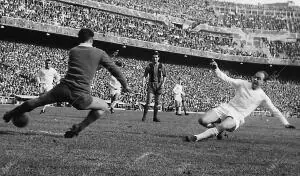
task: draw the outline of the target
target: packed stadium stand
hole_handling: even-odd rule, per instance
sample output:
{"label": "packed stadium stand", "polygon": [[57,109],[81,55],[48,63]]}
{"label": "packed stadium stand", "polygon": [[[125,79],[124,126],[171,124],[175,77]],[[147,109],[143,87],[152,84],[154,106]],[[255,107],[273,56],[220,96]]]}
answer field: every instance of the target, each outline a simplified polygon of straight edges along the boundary
{"label": "packed stadium stand", "polygon": [[[1,33],[6,34],[1,36],[0,45],[0,68],[1,96],[6,97],[17,95],[38,95],[38,89],[35,80],[35,73],[43,66],[45,58],[53,60],[53,66],[63,77],[65,73],[68,59],[68,49],[75,45],[73,36],[77,33],[71,33],[61,37],[61,33],[50,31],[50,27],[56,27],[62,31],[78,29],[84,27],[91,28],[102,37],[113,36],[116,41],[112,44],[98,38],[96,45],[111,53],[117,49],[121,50],[120,54],[113,60],[119,60],[125,63],[122,70],[134,91],[132,95],[123,95],[122,101],[129,104],[146,100],[141,85],[143,71],[150,59],[150,46],[159,44],[168,48],[175,47],[176,53],[166,50],[162,51],[162,61],[165,65],[168,73],[166,86],[162,99],[164,108],[172,107],[172,88],[179,76],[183,78],[187,97],[187,105],[190,111],[205,111],[221,103],[229,100],[233,95],[234,90],[217,78],[209,66],[211,57],[205,53],[217,54],[221,66],[231,77],[250,79],[251,74],[259,69],[266,69],[272,73],[272,79],[264,89],[277,106],[283,111],[295,112],[299,111],[300,93],[300,79],[296,76],[299,72],[300,50],[299,27],[300,12],[298,7],[287,4],[285,8],[280,8],[276,6],[250,5],[235,4],[216,1],[192,0],[177,1],[173,0],[131,0],[127,1],[121,0],[75,1],[71,2],[67,0],[54,1],[36,0],[0,0],[0,7]],[[92,95],[108,100],[108,73],[103,68],[97,74],[92,86]],[[192,21],[188,24],[184,23],[178,24],[157,19],[153,21],[153,16],[164,15],[167,19],[173,17]],[[202,55],[181,53],[181,49],[202,51]],[[135,16],[130,15],[135,11],[144,12],[150,16],[148,20],[145,14],[142,19],[140,15]],[[133,12],[123,13],[116,13],[117,8],[124,8],[133,10]],[[122,42],[116,40],[135,41],[136,45],[127,46]],[[237,56],[239,60],[230,60],[230,56]],[[136,46],[141,42],[149,42],[140,47]],[[98,3],[98,7],[91,7],[89,4]],[[28,24],[23,26],[16,23],[20,21]],[[257,64],[249,64],[255,59]],[[274,59],[279,61],[272,65]],[[36,26],[45,27],[41,30]],[[34,25],[28,27],[29,23]]]}

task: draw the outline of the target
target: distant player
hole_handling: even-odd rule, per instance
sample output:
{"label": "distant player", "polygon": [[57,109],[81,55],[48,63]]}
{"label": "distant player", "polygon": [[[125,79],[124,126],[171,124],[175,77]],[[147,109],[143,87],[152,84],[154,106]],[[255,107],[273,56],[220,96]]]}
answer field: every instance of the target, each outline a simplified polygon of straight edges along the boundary
{"label": "distant player", "polygon": [[173,89],[174,99],[175,103],[176,115],[181,116],[182,114],[183,98],[181,98],[185,96],[185,94],[184,89],[182,85],[182,81],[180,77],[178,80],[178,82]]}
{"label": "distant player", "polygon": [[37,107],[56,102],[69,102],[74,107],[79,110],[90,110],[86,118],[78,124],[74,124],[70,130],[65,133],[64,138],[71,138],[78,135],[80,131],[84,129],[99,118],[104,115],[105,111],[108,111],[108,106],[105,101],[97,97],[93,97],[90,95],[91,83],[97,70],[103,66],[114,76],[116,77],[123,87],[123,92],[128,92],[129,90],[127,83],[123,75],[119,69],[109,57],[105,51],[92,46],[93,42],[94,32],[89,29],[84,28],[79,31],[78,35],[79,45],[71,49],[69,53],[68,70],[65,77],[53,89],[37,98],[29,100],[19,106],[8,112],[7,111],[3,117],[5,122],[9,122],[13,118],[20,117],[21,114],[34,110]]}
{"label": "distant player", "polygon": [[160,120],[157,116],[158,111],[158,107],[160,99],[163,89],[166,79],[166,72],[164,67],[159,61],[160,58],[158,53],[157,52],[153,54],[152,61],[146,68],[144,74],[143,80],[142,83],[144,88],[145,86],[147,77],[149,77],[148,81],[147,94],[146,103],[144,107],[144,111],[142,119],[142,121],[145,121],[149,107],[149,105],[151,101],[153,96],[154,96],[154,110],[153,121],[156,122],[160,122]]}
{"label": "distant player", "polygon": [[185,115],[189,115],[189,114],[186,109],[186,96],[184,96],[186,95],[182,96],[182,104],[183,110]]}
{"label": "distant player", "polygon": [[[51,61],[50,59],[46,59],[45,62],[45,67],[43,68],[37,73],[36,78],[37,82],[39,86],[40,95],[41,95],[51,90],[53,87],[54,86],[53,83],[57,84],[59,82],[60,78],[60,76],[58,72],[52,67],[51,66]],[[46,106],[50,106],[49,105],[45,105],[41,111],[40,113],[45,113]]]}
{"label": "distant player", "polygon": [[210,128],[200,134],[190,136],[186,136],[186,141],[199,141],[215,136],[217,136],[220,140],[222,136],[222,132],[227,131],[232,132],[239,128],[244,122],[245,117],[249,116],[259,105],[265,105],[272,113],[275,117],[279,118],[286,128],[295,128],[294,126],[290,125],[286,118],[282,114],[273,104],[269,97],[265,93],[261,88],[261,87],[265,82],[268,78],[268,74],[264,71],[260,71],[256,73],[253,77],[252,82],[240,79],[234,79],[229,77],[219,69],[217,64],[214,60],[211,64],[215,67],[215,71],[218,77],[227,82],[231,84],[235,89],[235,96],[227,103],[222,104],[216,108],[209,111],[203,116],[199,119],[199,123],[205,127]]}
{"label": "distant player", "polygon": [[[122,87],[120,82],[119,82],[112,74],[109,82],[110,90],[111,103],[110,106],[110,112],[113,113],[114,113],[114,108],[117,102],[118,101],[121,94]],[[122,67],[122,62],[118,61],[115,62],[115,63],[118,67]]]}

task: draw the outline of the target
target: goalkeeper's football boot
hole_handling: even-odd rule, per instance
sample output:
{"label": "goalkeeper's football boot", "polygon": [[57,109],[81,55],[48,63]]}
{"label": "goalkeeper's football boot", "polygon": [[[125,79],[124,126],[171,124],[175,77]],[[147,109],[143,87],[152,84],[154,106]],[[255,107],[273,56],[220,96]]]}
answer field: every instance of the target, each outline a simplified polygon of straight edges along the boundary
{"label": "goalkeeper's football boot", "polygon": [[7,124],[13,117],[10,112],[6,112],[3,116],[3,119]]}
{"label": "goalkeeper's football boot", "polygon": [[78,136],[78,135],[81,130],[82,129],[78,126],[80,125],[73,125],[71,129],[69,131],[65,132],[64,137],[67,138],[72,138],[76,136]]}

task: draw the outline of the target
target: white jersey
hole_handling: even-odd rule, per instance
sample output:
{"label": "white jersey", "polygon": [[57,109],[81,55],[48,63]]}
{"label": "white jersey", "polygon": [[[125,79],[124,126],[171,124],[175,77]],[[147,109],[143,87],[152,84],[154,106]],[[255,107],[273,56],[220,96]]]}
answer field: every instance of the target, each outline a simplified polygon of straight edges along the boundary
{"label": "white jersey", "polygon": [[174,99],[177,101],[182,101],[182,96],[180,95],[184,94],[183,87],[182,85],[178,84],[176,84],[174,88],[173,87]]}
{"label": "white jersey", "polygon": [[113,95],[117,93],[120,93],[121,91],[121,87],[122,89],[121,83],[113,76],[111,76],[109,84],[111,89],[111,94]]}
{"label": "white jersey", "polygon": [[38,72],[36,78],[37,76],[37,81],[39,84],[43,84],[47,86],[53,86],[53,83],[54,81],[57,82],[60,80],[60,76],[57,71],[53,68],[50,67],[49,69],[43,68]]}
{"label": "white jersey", "polygon": [[279,118],[284,125],[289,124],[285,117],[282,114],[279,110],[275,107],[270,99],[261,88],[259,88],[255,90],[252,89],[252,83],[249,82],[245,80],[238,79],[234,79],[227,76],[227,75],[217,68],[216,71],[217,76],[223,80],[231,84],[235,89],[235,96],[227,103],[220,105],[220,107],[226,114],[235,118],[237,118],[242,122],[240,123],[244,123],[244,118],[250,115],[259,105],[263,105],[267,107],[275,117]]}

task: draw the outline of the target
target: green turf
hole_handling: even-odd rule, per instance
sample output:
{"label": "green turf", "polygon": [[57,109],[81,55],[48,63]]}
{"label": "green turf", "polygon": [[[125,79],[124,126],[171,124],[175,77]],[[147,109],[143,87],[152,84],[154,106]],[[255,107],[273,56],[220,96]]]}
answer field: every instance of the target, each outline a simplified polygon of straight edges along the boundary
{"label": "green turf", "polygon": [[[56,175],[72,175],[77,176],[112,175],[155,176],[160,175],[164,176],[189,175],[197,176],[214,175],[300,175],[300,119],[288,119],[299,129],[291,130],[283,128],[278,119],[270,117],[259,117],[246,119],[246,124],[223,140],[210,139],[202,142],[188,143],[182,140],[183,136],[202,132],[205,129],[197,124],[197,114],[179,117],[171,113],[159,113],[162,123],[155,123],[150,120],[153,113],[149,112],[147,122],[141,122],[142,112],[124,111],[117,111],[112,115],[108,114],[105,118],[100,119],[85,130],[76,138],[66,140],[61,135],[73,124],[79,122],[86,115],[88,111],[78,111],[72,108],[49,108],[45,114],[40,115],[38,109],[30,113],[31,118],[28,126],[21,129],[14,127],[11,123],[7,124],[0,120],[0,175]],[[0,106],[0,116],[13,106]]]}

